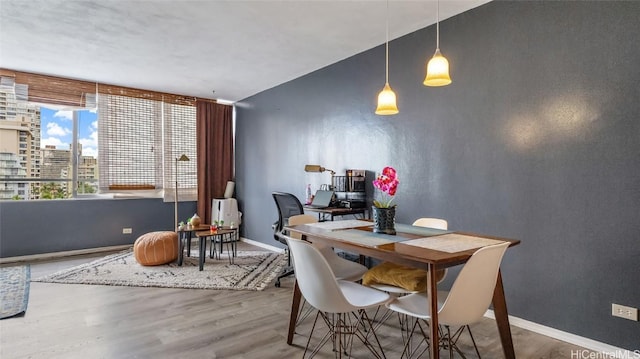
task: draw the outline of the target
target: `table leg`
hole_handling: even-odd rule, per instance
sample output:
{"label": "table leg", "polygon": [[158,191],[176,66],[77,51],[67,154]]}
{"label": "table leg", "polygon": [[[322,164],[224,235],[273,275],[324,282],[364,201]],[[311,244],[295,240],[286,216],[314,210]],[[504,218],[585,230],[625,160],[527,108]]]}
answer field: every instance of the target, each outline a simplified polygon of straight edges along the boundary
{"label": "table leg", "polygon": [[496,285],[494,290],[493,301],[493,307],[504,353],[506,359],[515,359],[515,354],[510,327],[502,279],[500,269],[498,273]]}
{"label": "table leg", "polygon": [[[234,264],[234,260],[233,237],[233,233],[230,233],[226,236],[228,237],[226,242],[227,246],[228,255],[230,263],[230,264]],[[229,245],[231,245],[231,249],[230,250]]]}
{"label": "table leg", "polygon": [[218,257],[216,257],[216,236],[211,236],[211,246],[209,249],[209,258],[213,258],[218,259]]}
{"label": "table leg", "polygon": [[187,257],[190,257],[191,248],[192,232],[189,231],[187,237]]}
{"label": "table leg", "polygon": [[430,304],[430,314],[431,318],[430,325],[430,336],[431,340],[430,351],[430,359],[439,359],[439,335],[438,330],[439,326],[438,319],[437,283],[436,276],[436,269],[434,264],[430,264],[428,270],[429,274],[428,279],[428,296]]}
{"label": "table leg", "polygon": [[232,246],[233,256],[234,258],[237,257],[237,238],[234,237],[232,241]]}
{"label": "table leg", "polygon": [[184,243],[185,235],[184,233],[179,233],[178,236],[179,255],[178,258],[178,266],[182,266],[183,262]]}
{"label": "table leg", "polygon": [[358,259],[358,263],[366,266],[366,256],[360,254]]}
{"label": "table leg", "polygon": [[206,242],[207,236],[203,236],[198,238],[200,239],[199,243],[199,270],[203,272],[204,261],[205,263],[206,249]]}
{"label": "table leg", "polygon": [[236,230],[233,235],[232,242],[233,257],[237,257],[237,249],[238,233]]}
{"label": "table leg", "polygon": [[293,338],[295,331],[295,326],[298,318],[297,318],[299,310],[301,299],[301,293],[296,279],[294,286],[290,317],[287,340],[287,344],[292,345]]}
{"label": "table leg", "polygon": [[219,235],[220,242],[219,257],[220,259],[223,252],[223,244],[225,236],[224,234],[220,236]]}

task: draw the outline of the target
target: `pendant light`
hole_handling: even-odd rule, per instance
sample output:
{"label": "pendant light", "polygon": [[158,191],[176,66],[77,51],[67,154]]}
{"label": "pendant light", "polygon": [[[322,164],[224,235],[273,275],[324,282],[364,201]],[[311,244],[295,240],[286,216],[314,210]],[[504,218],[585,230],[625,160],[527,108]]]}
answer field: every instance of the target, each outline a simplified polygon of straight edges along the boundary
{"label": "pendant light", "polygon": [[386,7],[387,5],[386,24],[386,59],[385,70],[386,68],[385,77],[386,81],[383,89],[378,95],[378,100],[377,107],[374,114],[381,115],[393,115],[398,113],[399,111],[396,104],[396,96],[395,94],[389,85],[388,76],[388,67],[389,49],[388,51],[389,43],[389,9],[388,11],[389,4],[387,0]]}
{"label": "pendant light", "polygon": [[450,84],[452,81],[449,74],[449,65],[448,61],[441,53],[439,47],[439,0],[437,3],[437,44],[435,53],[427,65],[427,72],[426,77],[423,83],[426,86],[444,86]]}

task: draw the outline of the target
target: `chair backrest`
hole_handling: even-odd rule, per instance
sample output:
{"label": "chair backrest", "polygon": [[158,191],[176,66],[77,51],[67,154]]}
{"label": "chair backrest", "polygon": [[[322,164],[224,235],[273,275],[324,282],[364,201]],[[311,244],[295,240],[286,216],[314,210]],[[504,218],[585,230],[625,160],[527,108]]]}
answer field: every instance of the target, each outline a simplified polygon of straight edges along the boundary
{"label": "chair backrest", "polygon": [[[314,223],[318,222],[318,220],[316,216],[304,214],[300,214],[302,215],[296,215],[289,217],[288,224],[292,226],[295,225]],[[295,232],[290,232],[289,236],[295,239],[301,239],[301,235],[299,233]]]}
{"label": "chair backrest", "polygon": [[288,225],[288,221],[291,216],[303,214],[304,210],[302,205],[295,195],[289,193],[279,192],[273,192],[272,194],[278,210],[278,221],[274,225],[274,238],[278,241],[286,244],[286,240],[280,237],[283,228]]}
{"label": "chair backrest", "polygon": [[413,222],[414,227],[415,226],[426,227],[438,229],[447,230],[448,228],[448,224],[447,220],[436,218],[420,218]]}
{"label": "chair backrest", "polygon": [[[321,243],[312,243],[313,246],[320,250],[321,253],[329,263],[332,268],[334,268],[335,262],[337,260],[341,261],[341,258],[338,258],[332,247]],[[289,217],[288,224],[292,226],[295,225],[313,223],[317,223],[318,221],[317,217],[312,215],[303,214],[301,215],[296,215]],[[302,236],[296,232],[291,232],[286,234],[295,239],[301,239]]]}
{"label": "chair backrest", "polygon": [[286,236],[284,236],[288,243],[289,249],[293,257],[294,266],[294,270],[296,274],[296,280],[300,290],[306,301],[318,310],[331,313],[346,313],[354,310],[354,307],[348,302],[338,284],[334,274],[330,266],[325,258],[320,251],[308,242]]}
{"label": "chair backrest", "polygon": [[485,247],[478,249],[465,264],[455,281],[445,301],[439,311],[438,317],[441,324],[452,325],[468,325],[481,319],[491,303],[499,269],[502,258],[509,245],[508,241],[500,244]]}

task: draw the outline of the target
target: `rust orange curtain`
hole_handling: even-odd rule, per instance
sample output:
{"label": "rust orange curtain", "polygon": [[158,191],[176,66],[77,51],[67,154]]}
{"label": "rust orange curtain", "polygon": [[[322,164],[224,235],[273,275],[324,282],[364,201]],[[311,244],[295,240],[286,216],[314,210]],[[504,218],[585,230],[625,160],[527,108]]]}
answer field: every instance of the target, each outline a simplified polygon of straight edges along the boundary
{"label": "rust orange curtain", "polygon": [[198,194],[197,211],[203,223],[211,223],[211,207],[212,199],[223,197],[227,182],[233,180],[233,106],[223,105],[207,101],[196,101],[197,135],[197,160],[198,182]]}

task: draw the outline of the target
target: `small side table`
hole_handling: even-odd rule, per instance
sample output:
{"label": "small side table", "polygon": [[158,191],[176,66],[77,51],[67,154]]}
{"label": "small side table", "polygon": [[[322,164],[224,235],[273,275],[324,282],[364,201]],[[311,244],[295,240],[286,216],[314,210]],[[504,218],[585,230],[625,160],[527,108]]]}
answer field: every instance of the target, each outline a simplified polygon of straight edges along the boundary
{"label": "small side table", "polygon": [[[230,233],[225,232],[220,235],[215,237],[211,236],[210,258],[214,258],[216,254],[215,244],[216,242],[220,243],[219,254],[223,254],[223,245],[227,243],[227,250],[229,250],[229,243],[231,246],[231,252],[232,257],[237,257],[237,247],[236,243],[238,240],[238,227],[222,226],[224,227],[218,227],[218,231],[224,230],[225,231],[230,230]],[[220,255],[217,255],[217,259],[220,259]],[[230,263],[233,264],[233,261]]]}
{"label": "small side table", "polygon": [[[207,238],[211,238],[211,247],[212,252],[215,252],[215,244],[218,237],[220,240],[221,250],[222,252],[222,246],[225,236],[231,235],[235,235],[236,229],[218,229],[214,231],[209,230],[205,231],[199,231],[194,233],[199,240],[199,270],[202,271],[204,266],[205,259],[206,253],[206,246]],[[230,264],[233,264],[235,255],[235,251],[233,241],[232,244],[232,249],[229,253],[229,258]]]}
{"label": "small side table", "polygon": [[187,257],[190,257],[191,241],[194,233],[200,231],[204,231],[209,230],[210,226],[209,224],[202,224],[198,226],[184,226],[183,229],[177,229],[179,246],[178,266],[182,266],[183,262],[185,245],[186,243],[187,251]]}

